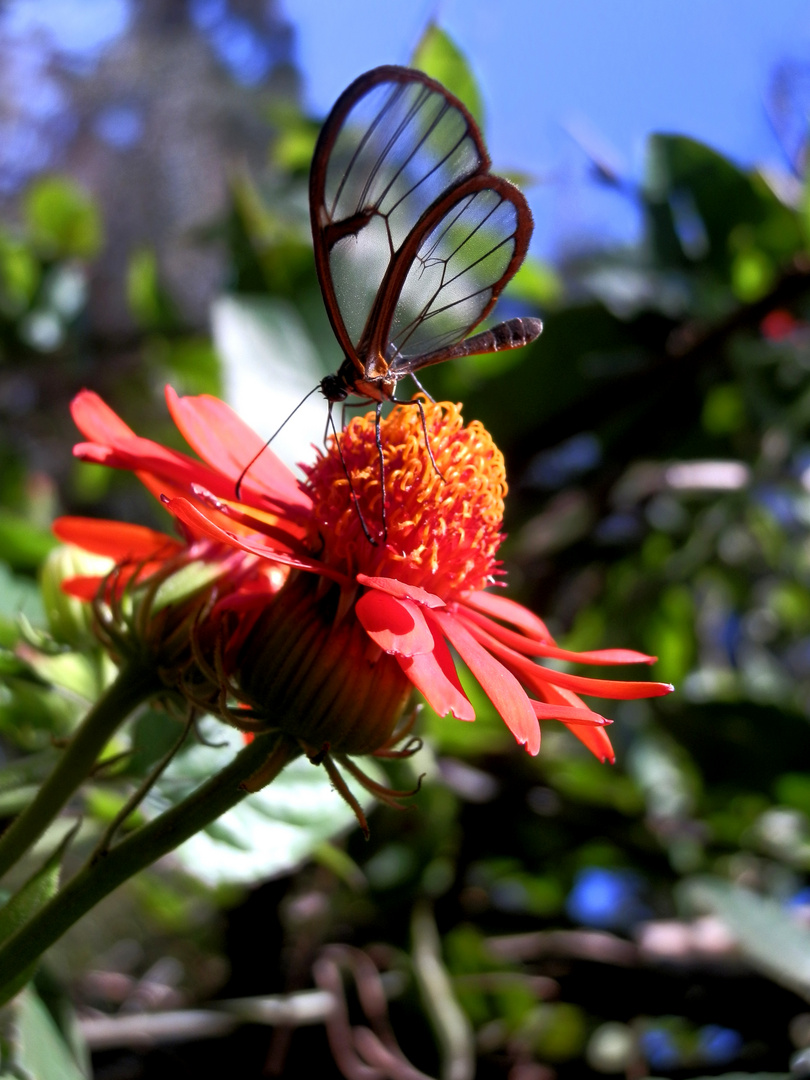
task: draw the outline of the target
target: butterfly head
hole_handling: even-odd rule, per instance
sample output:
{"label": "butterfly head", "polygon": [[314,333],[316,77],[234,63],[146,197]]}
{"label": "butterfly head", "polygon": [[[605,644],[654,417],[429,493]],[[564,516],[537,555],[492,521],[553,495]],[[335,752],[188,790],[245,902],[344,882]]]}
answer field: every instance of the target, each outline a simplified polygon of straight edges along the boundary
{"label": "butterfly head", "polygon": [[336,373],[327,375],[321,381],[319,385],[320,390],[325,399],[331,403],[337,403],[345,401],[351,391],[351,387],[347,383],[343,376],[342,368]]}

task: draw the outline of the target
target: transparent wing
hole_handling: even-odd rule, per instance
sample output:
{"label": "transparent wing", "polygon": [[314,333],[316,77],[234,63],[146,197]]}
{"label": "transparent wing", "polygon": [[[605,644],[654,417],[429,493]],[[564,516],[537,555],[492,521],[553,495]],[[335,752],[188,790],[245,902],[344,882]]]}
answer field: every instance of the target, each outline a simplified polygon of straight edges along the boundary
{"label": "transparent wing", "polygon": [[498,294],[515,271],[525,255],[525,202],[516,188],[504,181],[488,176],[485,185],[469,190],[470,184],[463,185],[446,199],[448,206],[437,223],[423,234],[418,233],[418,245],[397,295],[390,324],[387,331],[388,344],[382,353],[394,369],[409,370],[419,358],[459,342],[491,309]]}
{"label": "transparent wing", "polygon": [[361,373],[380,355],[401,372],[416,368],[418,359],[457,343],[486,316],[525,256],[532,229],[531,213],[521,193],[507,181],[490,174],[488,156],[476,124],[461,102],[424,74],[405,68],[383,67],[363,75],[341,95],[319,136],[310,181],[311,214],[317,268],[329,315],[341,345]]}
{"label": "transparent wing", "polygon": [[430,207],[461,182],[489,168],[489,160],[476,125],[463,105],[427,76],[407,68],[378,68],[357,80],[338,100],[320,135],[311,172],[310,195],[314,243],[319,276],[332,323],[346,353],[355,357],[376,302],[396,257]]}

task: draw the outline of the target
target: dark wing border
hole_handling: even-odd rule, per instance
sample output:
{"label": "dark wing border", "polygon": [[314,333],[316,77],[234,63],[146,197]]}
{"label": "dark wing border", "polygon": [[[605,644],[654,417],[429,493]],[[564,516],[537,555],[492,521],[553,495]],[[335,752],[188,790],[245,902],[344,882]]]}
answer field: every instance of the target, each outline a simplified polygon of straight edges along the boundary
{"label": "dark wing border", "polygon": [[[514,234],[515,248],[506,270],[492,287],[492,296],[476,320],[459,333],[459,341],[486,318],[494,307],[501,292],[525,259],[533,230],[533,219],[526,198],[517,187],[505,179],[489,172],[478,171],[460,183],[450,188],[427,209],[411,231],[386,272],[367,321],[366,328],[360,340],[358,351],[366,355],[385,355],[397,304],[408,273],[423,240],[460,201],[470,195],[483,190],[496,191],[500,196],[515,205],[517,213],[517,227]],[[415,358],[411,358],[413,370],[421,366]],[[402,370],[408,367],[406,363],[391,366]]]}
{"label": "dark wing border", "polygon": [[[310,213],[316,268],[330,323],[344,353],[353,363],[361,375],[366,373],[359,355],[360,350],[352,343],[341,316],[330,271],[329,252],[332,245],[349,232],[355,231],[363,223],[353,221],[348,228],[325,221],[325,186],[329,159],[343,124],[356,103],[377,86],[386,83],[418,83],[441,94],[464,118],[481,160],[478,170],[460,184],[451,187],[425,211],[388,269],[373,306],[361,341],[367,337],[372,318],[379,307],[390,314],[373,341],[384,338],[390,330],[399,291],[390,299],[394,282],[399,282],[398,291],[402,289],[407,269],[394,271],[405,251],[415,252],[425,231],[427,219],[434,223],[436,208],[446,204],[448,194],[457,192],[477,179],[509,183],[488,173],[491,163],[478,125],[464,104],[435,80],[418,70],[386,64],[358,77],[338,98],[320,132],[314,152],[309,181]],[[518,192],[528,218],[522,222],[527,233],[526,248],[532,229],[531,215],[523,196]],[[517,269],[518,263],[502,280],[498,293]],[[495,185],[484,182],[471,190]],[[386,340],[381,351],[384,356]]]}

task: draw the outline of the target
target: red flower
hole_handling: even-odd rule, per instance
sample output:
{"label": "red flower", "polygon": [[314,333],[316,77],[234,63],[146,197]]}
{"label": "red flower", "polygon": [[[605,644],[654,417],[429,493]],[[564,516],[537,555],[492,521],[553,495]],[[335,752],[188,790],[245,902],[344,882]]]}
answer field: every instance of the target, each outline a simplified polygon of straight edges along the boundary
{"label": "red flower", "polygon": [[[224,582],[236,573],[240,579],[218,599],[218,641],[226,641],[219,663],[236,698],[296,739],[312,755],[368,753],[387,747],[412,685],[439,714],[472,722],[475,712],[458,679],[450,645],[474,675],[517,740],[535,755],[540,748],[540,720],[561,720],[601,761],[615,758],[601,717],[579,695],[625,699],[663,695],[673,688],[668,684],[583,677],[538,664],[545,659],[604,665],[654,662],[652,657],[621,649],[574,654],[557,646],[540,618],[507,597],[484,589],[501,573],[497,559],[506,487],[502,456],[481,424],[464,426],[457,406],[424,402],[429,450],[418,409],[399,406],[382,422],[384,490],[372,415],[355,418],[306,471],[300,483],[269,449],[259,455],[242,483],[239,503],[234,500],[236,480],[263,442],[224,403],[208,396],[181,398],[167,388],[168,405],[175,423],[201,461],[136,436],[95,394],[85,391],[73,401],[73,417],[87,440],[73,450],[80,459],[134,471],[179,523],[182,542],[138,527],[67,518],[55,523],[57,535],[128,566],[127,575],[139,581],[179,552],[219,561]],[[71,591],[85,597],[99,588],[99,578],[72,582]]]}

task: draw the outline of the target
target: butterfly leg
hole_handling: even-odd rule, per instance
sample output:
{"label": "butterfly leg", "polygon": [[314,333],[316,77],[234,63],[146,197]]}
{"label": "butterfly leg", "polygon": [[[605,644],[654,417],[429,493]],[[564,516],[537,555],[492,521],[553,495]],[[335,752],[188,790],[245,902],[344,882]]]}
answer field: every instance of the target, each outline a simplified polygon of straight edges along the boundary
{"label": "butterfly leg", "polygon": [[[378,546],[377,542],[371,535],[363,514],[342,450],[341,443],[338,438],[332,414],[332,402],[329,402],[329,407],[327,421],[327,431],[331,428],[342,466],[349,485],[350,494],[363,531],[366,538],[372,546]],[[377,434],[378,446],[380,448],[379,426],[379,417]],[[384,491],[383,494],[383,520],[385,525],[384,508]]]}
{"label": "butterfly leg", "polygon": [[435,399],[433,397],[423,386],[417,377],[412,372],[409,376],[418,389],[430,402],[435,403]]}
{"label": "butterfly leg", "polygon": [[438,467],[434,457],[427,428],[425,411],[421,399],[417,398],[416,403],[419,409],[426,446],[429,457],[434,470],[443,482],[446,482],[446,478]]}
{"label": "butterfly leg", "polygon": [[382,517],[382,532],[383,544],[387,543],[386,487],[385,482],[385,468],[383,446],[381,432],[381,418],[383,402],[378,400],[376,407],[375,414],[375,436],[380,468],[381,495]]}
{"label": "butterfly leg", "polygon": [[[394,398],[390,399],[396,404],[403,405],[416,405],[419,409],[426,446],[430,461],[435,472],[443,482],[446,482],[446,478],[438,467],[433,454],[426,422],[426,417],[421,399],[418,398],[407,401]],[[435,401],[430,395],[425,392],[426,395],[431,402]],[[420,385],[417,380],[413,379],[418,387]]]}

